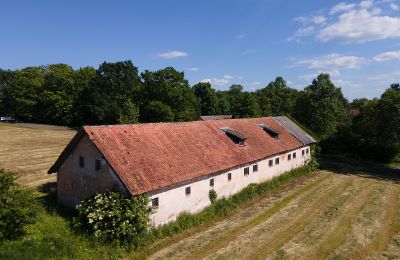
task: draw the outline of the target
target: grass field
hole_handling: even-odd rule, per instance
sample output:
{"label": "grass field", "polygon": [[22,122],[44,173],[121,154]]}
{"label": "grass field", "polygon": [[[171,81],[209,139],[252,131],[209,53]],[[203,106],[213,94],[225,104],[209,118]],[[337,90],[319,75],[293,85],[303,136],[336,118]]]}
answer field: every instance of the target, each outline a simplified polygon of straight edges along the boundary
{"label": "grass field", "polygon": [[134,255],[130,258],[171,259],[328,259],[396,259],[400,258],[400,171],[394,169],[372,168],[350,168],[345,165],[331,164],[324,166],[330,170],[323,170],[311,178],[300,180],[273,193],[258,198],[247,204],[235,213],[214,223],[194,229],[161,241],[144,251]]}
{"label": "grass field", "polygon": [[66,145],[74,135],[76,131],[68,130],[64,128],[48,127],[41,125],[12,125],[0,124],[0,167],[8,169],[17,172],[20,176],[19,180],[21,184],[29,186],[36,186],[56,179],[55,175],[48,175],[47,171],[55,161]]}
{"label": "grass field", "polygon": [[[399,164],[392,164],[390,168],[372,166],[351,166],[347,164],[335,162],[325,162],[322,166],[323,170],[311,175],[294,178],[281,186],[244,203],[227,215],[159,241],[140,252],[130,254],[130,259],[309,259],[400,259],[400,175]],[[50,130],[46,128],[34,129],[23,127],[0,125],[0,166],[19,172],[21,176],[21,182],[27,185],[38,185],[39,197],[45,207],[38,222],[29,226],[27,235],[21,240],[8,242],[0,246],[0,258],[25,259],[68,258],[81,259],[94,258],[98,259],[119,258],[125,255],[124,251],[112,246],[92,245],[91,240],[73,233],[68,217],[59,212],[55,203],[55,185],[40,185],[49,181],[47,170],[75,132],[70,130]]]}

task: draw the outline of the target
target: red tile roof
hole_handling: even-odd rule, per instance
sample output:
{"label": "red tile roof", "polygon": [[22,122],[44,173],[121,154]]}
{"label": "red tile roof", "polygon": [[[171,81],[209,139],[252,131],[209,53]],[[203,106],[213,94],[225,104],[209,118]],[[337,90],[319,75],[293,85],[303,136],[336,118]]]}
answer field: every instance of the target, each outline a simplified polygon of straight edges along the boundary
{"label": "red tile roof", "polygon": [[[275,154],[300,147],[304,145],[271,118],[255,118],[251,119],[239,119],[200,121],[180,123],[165,123],[103,126],[85,126],[84,130],[112,167],[131,193],[135,195],[167,187],[182,182],[256,161]],[[228,127],[246,136],[245,146],[236,145],[220,128]],[[280,132],[279,139],[274,139],[257,125],[264,124]]]}

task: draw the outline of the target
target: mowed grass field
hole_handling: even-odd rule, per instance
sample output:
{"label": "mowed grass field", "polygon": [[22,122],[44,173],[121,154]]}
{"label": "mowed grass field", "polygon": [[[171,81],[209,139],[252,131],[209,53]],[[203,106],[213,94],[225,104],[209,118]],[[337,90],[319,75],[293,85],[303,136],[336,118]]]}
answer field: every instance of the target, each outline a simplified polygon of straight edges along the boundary
{"label": "mowed grass field", "polygon": [[397,169],[363,168],[352,168],[340,165],[336,167],[328,166],[329,170],[323,170],[311,177],[297,180],[295,184],[285,185],[277,191],[255,199],[245,205],[235,213],[217,221],[174,236],[159,242],[139,254],[135,254],[130,258],[169,259],[367,259],[400,259],[400,173]]}
{"label": "mowed grass field", "polygon": [[19,182],[27,186],[37,186],[47,182],[56,180],[56,175],[48,175],[47,171],[55,161],[67,144],[75,134],[75,131],[49,126],[26,124],[28,125],[18,125],[0,124],[0,168],[5,168],[16,172],[20,175]]}

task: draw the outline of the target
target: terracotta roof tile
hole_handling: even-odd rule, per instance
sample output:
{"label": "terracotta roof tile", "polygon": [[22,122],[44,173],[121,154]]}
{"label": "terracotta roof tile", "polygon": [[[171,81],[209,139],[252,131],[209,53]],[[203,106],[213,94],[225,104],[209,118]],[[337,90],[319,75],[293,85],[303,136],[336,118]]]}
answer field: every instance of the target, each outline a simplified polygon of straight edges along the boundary
{"label": "terracotta roof tile", "polygon": [[[211,174],[262,159],[266,157],[303,146],[304,145],[271,118],[255,118],[251,119],[239,119],[200,121],[180,123],[166,123],[104,126],[85,126],[84,129],[89,137],[101,152],[120,178],[125,184],[132,194],[139,194],[166,187],[202,176]],[[245,146],[236,145],[220,128],[228,127],[246,136]],[[280,132],[279,139],[274,139],[257,125],[264,124]]]}

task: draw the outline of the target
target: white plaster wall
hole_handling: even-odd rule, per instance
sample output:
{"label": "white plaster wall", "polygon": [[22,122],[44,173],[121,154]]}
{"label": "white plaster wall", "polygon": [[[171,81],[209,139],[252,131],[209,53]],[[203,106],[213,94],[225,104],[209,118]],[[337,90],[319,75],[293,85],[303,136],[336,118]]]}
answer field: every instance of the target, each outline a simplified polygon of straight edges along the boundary
{"label": "white plaster wall", "polygon": [[[156,226],[167,223],[176,219],[180,213],[185,212],[195,213],[210,205],[210,201],[208,196],[210,188],[210,179],[214,177],[214,185],[213,189],[217,192],[218,197],[228,197],[238,192],[252,183],[261,183],[281,174],[303,165],[310,159],[310,147],[305,147],[291,151],[292,159],[288,160],[288,153],[277,155],[258,162],[258,171],[253,173],[253,167],[254,163],[224,172],[217,175],[205,177],[198,181],[192,182],[185,185],[178,185],[171,188],[153,192],[149,195],[150,199],[159,198],[159,206],[151,216],[151,224]],[[188,197],[185,193],[185,188],[191,186],[191,193]],[[250,174],[245,176],[244,171],[244,167],[249,167]],[[302,150],[309,149],[309,153],[302,156]],[[279,165],[275,165],[275,158],[279,157],[280,161]],[[273,167],[269,166],[269,159],[273,159]],[[232,179],[228,182],[228,173],[231,173]],[[293,160],[293,153],[296,153],[296,158]]]}

